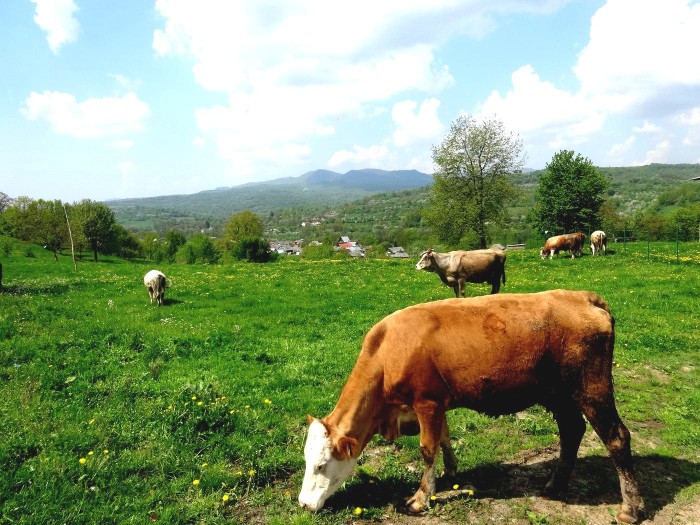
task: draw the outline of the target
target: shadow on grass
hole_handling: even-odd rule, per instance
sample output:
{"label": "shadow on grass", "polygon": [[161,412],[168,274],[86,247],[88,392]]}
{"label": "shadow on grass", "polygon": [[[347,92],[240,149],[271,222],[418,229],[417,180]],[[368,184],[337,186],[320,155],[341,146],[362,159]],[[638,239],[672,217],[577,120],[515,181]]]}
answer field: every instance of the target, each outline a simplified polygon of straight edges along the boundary
{"label": "shadow on grass", "polygon": [[[449,490],[454,482],[461,486],[472,485],[476,488],[476,498],[509,499],[539,495],[556,464],[554,459],[526,465],[489,464],[459,473],[455,479],[438,478],[437,491]],[[681,490],[700,481],[700,464],[686,460],[657,455],[635,456],[637,473],[641,494],[645,501],[647,519],[651,519],[659,511],[672,502]],[[619,505],[621,501],[618,478],[610,458],[605,456],[579,458],[567,493],[562,496],[562,501],[582,505]],[[349,486],[332,497],[326,505],[330,511],[359,506],[395,506],[397,510],[403,510],[407,499],[417,490],[421,473],[417,473],[414,481],[395,478],[378,479],[362,475]]]}

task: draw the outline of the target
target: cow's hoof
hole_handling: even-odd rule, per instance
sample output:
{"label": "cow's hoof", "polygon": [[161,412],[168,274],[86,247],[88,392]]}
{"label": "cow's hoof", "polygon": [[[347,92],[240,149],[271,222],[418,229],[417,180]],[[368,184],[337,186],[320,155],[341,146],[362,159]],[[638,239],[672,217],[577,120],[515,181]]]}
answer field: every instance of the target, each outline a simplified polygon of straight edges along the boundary
{"label": "cow's hoof", "polygon": [[624,524],[634,524],[642,522],[642,516],[634,516],[624,511],[620,511],[616,517],[616,522]]}
{"label": "cow's hoof", "polygon": [[408,511],[414,514],[419,514],[425,511],[426,509],[425,505],[420,502],[415,495],[406,502]]}

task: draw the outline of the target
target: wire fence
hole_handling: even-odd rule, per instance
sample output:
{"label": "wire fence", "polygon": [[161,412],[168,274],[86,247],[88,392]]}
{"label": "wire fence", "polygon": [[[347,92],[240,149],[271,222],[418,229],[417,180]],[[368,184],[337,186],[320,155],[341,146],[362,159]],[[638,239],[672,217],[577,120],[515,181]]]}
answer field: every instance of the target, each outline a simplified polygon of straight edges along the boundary
{"label": "wire fence", "polygon": [[[607,247],[607,255],[619,255],[673,263],[693,263],[700,264],[700,239],[690,241],[682,239],[681,231],[659,233],[645,230],[633,230],[625,227],[619,230],[606,231]],[[515,248],[538,249],[542,247],[546,239],[553,235],[533,235],[526,237],[505,236],[511,249]],[[583,255],[590,255],[590,232],[584,232],[586,236],[583,249]]]}

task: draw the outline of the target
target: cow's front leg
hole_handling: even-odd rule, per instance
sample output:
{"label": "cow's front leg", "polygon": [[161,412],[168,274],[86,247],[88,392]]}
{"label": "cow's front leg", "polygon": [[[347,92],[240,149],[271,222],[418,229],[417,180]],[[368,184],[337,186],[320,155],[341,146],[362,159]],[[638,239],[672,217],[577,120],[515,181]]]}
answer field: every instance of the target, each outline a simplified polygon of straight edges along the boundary
{"label": "cow's front leg", "polygon": [[429,508],[429,499],[435,492],[435,462],[441,441],[443,421],[445,421],[445,415],[435,402],[424,402],[413,406],[420,424],[420,449],[424,462],[425,470],[418,489],[414,496],[407,501],[408,508],[411,512],[418,513]]}

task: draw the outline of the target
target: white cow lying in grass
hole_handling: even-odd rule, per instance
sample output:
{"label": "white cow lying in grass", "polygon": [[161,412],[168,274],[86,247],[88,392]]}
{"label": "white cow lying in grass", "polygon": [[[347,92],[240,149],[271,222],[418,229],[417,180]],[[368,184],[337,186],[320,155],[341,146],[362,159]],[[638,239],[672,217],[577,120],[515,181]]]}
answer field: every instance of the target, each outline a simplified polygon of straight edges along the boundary
{"label": "white cow lying in grass", "polygon": [[160,271],[155,269],[148,272],[144,277],[144,283],[149,293],[150,299],[152,305],[154,298],[159,306],[163,304],[164,300],[165,288],[171,286],[171,281]]}

